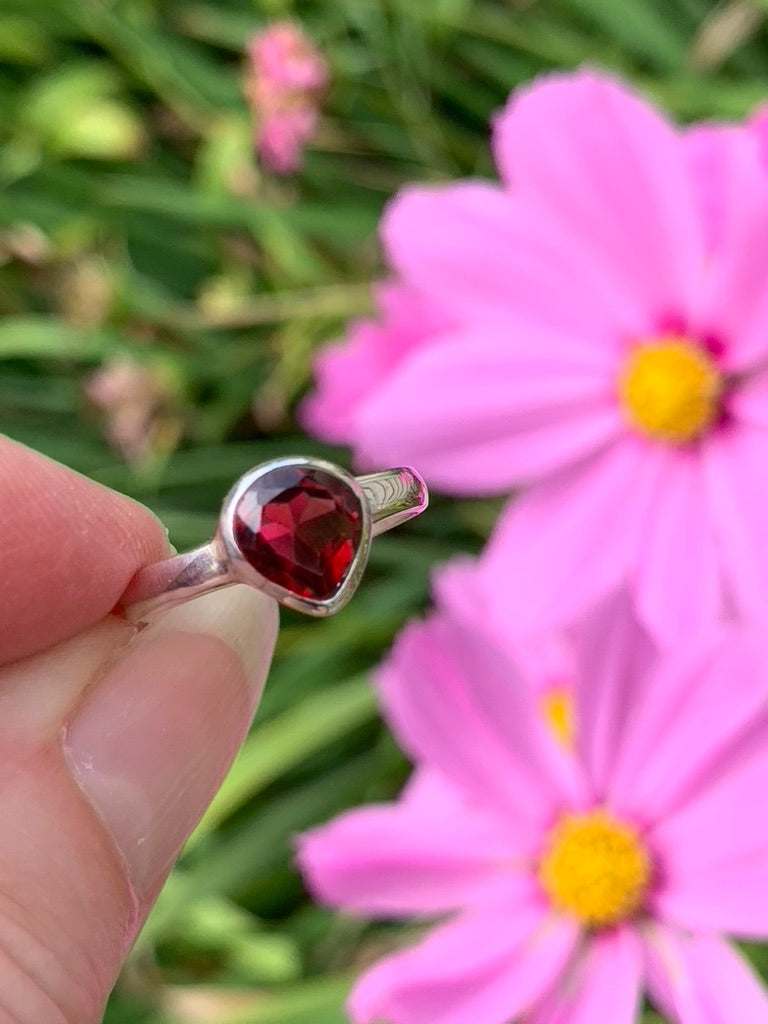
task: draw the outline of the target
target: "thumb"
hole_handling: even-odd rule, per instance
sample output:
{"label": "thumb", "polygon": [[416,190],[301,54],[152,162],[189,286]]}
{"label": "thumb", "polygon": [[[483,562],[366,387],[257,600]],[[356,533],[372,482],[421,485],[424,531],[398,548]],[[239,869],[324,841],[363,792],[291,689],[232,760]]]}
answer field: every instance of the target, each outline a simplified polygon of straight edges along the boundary
{"label": "thumb", "polygon": [[112,617],[60,646],[0,671],[0,816],[15,827],[0,830],[0,1024],[96,1024],[118,970],[181,847],[212,798],[245,735],[261,693],[277,630],[277,605],[259,593],[238,585],[197,599],[162,613],[140,630]]}

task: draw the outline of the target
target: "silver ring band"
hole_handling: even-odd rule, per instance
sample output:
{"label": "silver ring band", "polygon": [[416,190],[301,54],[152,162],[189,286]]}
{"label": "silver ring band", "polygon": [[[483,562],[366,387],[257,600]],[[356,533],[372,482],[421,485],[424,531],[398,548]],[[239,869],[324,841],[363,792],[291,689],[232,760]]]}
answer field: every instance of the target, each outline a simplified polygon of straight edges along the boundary
{"label": "silver ring band", "polygon": [[[411,468],[398,468],[356,477],[324,460],[302,457],[288,457],[261,464],[240,478],[223,503],[217,533],[207,544],[142,569],[131,581],[120,603],[121,610],[131,621],[140,621],[150,612],[169,607],[215,589],[237,583],[246,583],[267,593],[286,606],[318,617],[333,614],[346,604],[360,581],[372,539],[422,513],[428,505],[428,491],[421,477]],[[259,536],[256,545],[243,546],[242,508],[257,509],[256,527],[261,529],[264,516],[274,509],[279,518],[293,500],[303,511],[307,503],[314,501],[319,512],[313,522],[297,529],[314,529],[313,539],[317,539],[317,523],[325,528],[321,541],[336,528],[338,533],[330,584],[323,576],[324,590],[312,590],[312,584],[293,584],[290,561],[276,559]],[[338,568],[339,554],[350,560],[342,573]],[[322,553],[311,552],[323,574]],[[294,484],[275,494],[275,490],[287,481]],[[301,565],[293,571],[307,579]],[[255,531],[244,532],[250,540]],[[334,542],[333,535],[322,551]]]}

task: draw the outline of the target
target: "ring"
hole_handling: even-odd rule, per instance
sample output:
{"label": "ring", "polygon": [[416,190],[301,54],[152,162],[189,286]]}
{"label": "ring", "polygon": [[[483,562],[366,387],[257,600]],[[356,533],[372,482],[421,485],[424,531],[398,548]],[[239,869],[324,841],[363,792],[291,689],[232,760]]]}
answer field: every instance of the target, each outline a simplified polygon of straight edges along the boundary
{"label": "ring", "polygon": [[411,468],[397,468],[357,477],[324,460],[297,456],[274,459],[250,470],[237,481],[224,500],[215,537],[205,545],[144,568],[132,579],[119,605],[125,616],[139,622],[148,612],[175,605],[210,590],[239,583],[251,585],[288,607],[319,618],[334,614],[348,602],[360,582],[374,537],[422,513],[428,505],[428,491],[422,478]]}

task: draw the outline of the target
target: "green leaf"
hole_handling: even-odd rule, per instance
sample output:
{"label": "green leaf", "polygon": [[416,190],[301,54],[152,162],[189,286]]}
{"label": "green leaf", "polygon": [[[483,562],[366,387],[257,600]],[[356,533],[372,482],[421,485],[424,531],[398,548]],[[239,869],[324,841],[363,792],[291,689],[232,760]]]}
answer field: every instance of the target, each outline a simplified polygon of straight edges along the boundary
{"label": "green leaf", "polygon": [[348,1024],[348,1019],[343,1007],[352,979],[333,977],[309,981],[293,988],[287,988],[278,993],[261,995],[253,999],[253,1004],[242,1011],[230,1014],[211,1024]]}
{"label": "green leaf", "polygon": [[76,156],[113,160],[130,159],[138,155],[145,141],[144,130],[140,119],[128,105],[116,98],[122,79],[111,65],[102,61],[89,61],[66,66],[38,80],[21,105],[18,123],[28,131],[34,132],[37,138],[59,156]]}
{"label": "green leaf", "polygon": [[310,697],[273,720],[257,727],[246,742],[225,782],[187,844],[190,850],[243,804],[263,790],[266,786],[313,753],[375,717],[377,704],[366,677],[358,677]]}
{"label": "green leaf", "polygon": [[118,338],[105,332],[70,327],[55,319],[39,316],[26,316],[6,319],[0,322],[0,360],[22,358],[41,359],[61,359],[83,361],[90,361],[121,344]]}
{"label": "green leaf", "polygon": [[0,14],[0,60],[20,64],[41,64],[52,56],[53,40],[47,32],[33,21],[20,15],[10,14]]}
{"label": "green leaf", "polygon": [[685,61],[686,39],[678,12],[669,1],[659,6],[649,0],[640,3],[635,0],[560,0],[564,8],[573,11],[574,15],[588,18],[608,36],[634,56],[651,60],[660,69],[675,70]]}

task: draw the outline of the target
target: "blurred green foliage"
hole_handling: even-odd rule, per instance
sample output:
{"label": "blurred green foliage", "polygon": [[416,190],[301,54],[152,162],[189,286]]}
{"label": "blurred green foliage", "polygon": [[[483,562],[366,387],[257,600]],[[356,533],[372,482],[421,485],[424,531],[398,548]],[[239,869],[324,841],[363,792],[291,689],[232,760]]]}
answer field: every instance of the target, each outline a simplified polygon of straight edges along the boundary
{"label": "blurred green foliage", "polygon": [[[768,95],[767,0],[447,0],[3,0],[0,11],[0,425],[5,432],[148,504],[165,520],[179,548],[209,537],[221,497],[236,475],[265,458],[289,452],[320,452],[342,461],[347,457],[299,435],[292,412],[309,383],[311,352],[370,307],[368,285],[382,272],[374,230],[383,205],[404,181],[492,174],[486,123],[512,88],[541,70],[595,63],[624,72],[680,118],[739,118]],[[477,551],[493,519],[493,506],[438,501],[422,520],[377,542],[365,586],[341,617],[318,625],[286,615],[278,655],[256,727],[240,758],[169,882],[109,1005],[107,1024],[339,1024],[348,983],[360,967],[404,939],[404,930],[336,918],[308,903],[291,863],[292,836],[355,803],[392,796],[406,777],[407,765],[379,722],[366,676],[406,619],[426,606],[430,567],[461,551]],[[317,138],[298,177],[280,180],[262,173],[252,155],[250,120],[242,95],[244,44],[270,18],[298,18],[319,43],[331,64],[333,81]],[[84,395],[88,374],[119,355],[160,373],[166,388],[162,414],[172,426],[149,451],[127,462],[108,448],[102,419]]]}

